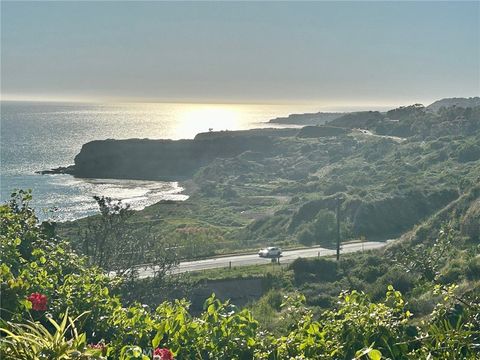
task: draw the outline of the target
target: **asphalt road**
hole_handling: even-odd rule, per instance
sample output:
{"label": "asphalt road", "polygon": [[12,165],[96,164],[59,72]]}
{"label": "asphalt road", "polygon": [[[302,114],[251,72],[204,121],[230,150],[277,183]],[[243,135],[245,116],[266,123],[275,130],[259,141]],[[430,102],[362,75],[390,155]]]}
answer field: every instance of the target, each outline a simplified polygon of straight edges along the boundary
{"label": "asphalt road", "polygon": [[[217,257],[201,260],[185,262],[180,263],[178,267],[173,270],[173,273],[181,273],[198,271],[217,268],[226,268],[230,266],[235,267],[251,265],[258,265],[271,263],[271,259],[265,258],[260,258],[257,253],[247,255],[236,255],[221,257]],[[331,256],[337,252],[333,249],[328,249],[320,247],[312,247],[303,249],[284,251],[280,259],[280,263],[289,263],[300,257],[307,258],[322,256]],[[341,254],[349,253],[384,247],[388,242],[375,242],[367,241],[363,243],[357,243],[343,244],[341,248]],[[144,278],[152,276],[152,269],[139,269],[139,277]]]}

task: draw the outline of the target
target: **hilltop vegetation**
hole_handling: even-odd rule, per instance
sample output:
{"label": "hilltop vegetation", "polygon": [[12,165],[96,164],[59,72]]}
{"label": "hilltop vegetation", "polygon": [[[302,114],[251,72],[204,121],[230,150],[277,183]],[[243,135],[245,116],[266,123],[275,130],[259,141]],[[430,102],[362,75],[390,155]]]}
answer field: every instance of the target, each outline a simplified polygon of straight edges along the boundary
{"label": "hilltop vegetation", "polygon": [[464,98],[447,98],[436,101],[428,106],[427,105],[427,109],[433,111],[438,111],[441,107],[447,108],[455,106],[455,107],[468,108],[472,108],[480,106],[480,97],[476,97]]}

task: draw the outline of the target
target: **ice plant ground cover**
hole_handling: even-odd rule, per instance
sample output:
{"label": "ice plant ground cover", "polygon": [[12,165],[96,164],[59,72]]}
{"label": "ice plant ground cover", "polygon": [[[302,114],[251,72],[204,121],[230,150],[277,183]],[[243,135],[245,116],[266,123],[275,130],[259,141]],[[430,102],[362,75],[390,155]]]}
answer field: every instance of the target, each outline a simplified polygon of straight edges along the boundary
{"label": "ice plant ground cover", "polygon": [[[33,211],[29,206],[30,194],[20,191],[7,203],[0,206],[1,274],[2,297],[0,355],[2,359],[37,359],[41,358],[64,359],[148,359],[156,357],[162,359],[370,359],[476,359],[480,350],[479,321],[480,306],[477,298],[461,293],[456,284],[442,285],[431,282],[431,291],[438,295],[438,303],[427,317],[418,320],[409,310],[409,306],[400,292],[389,286],[383,301],[372,302],[367,295],[354,290],[340,293],[336,307],[317,315],[304,305],[305,297],[295,291],[283,299],[282,311],[285,327],[281,329],[282,336],[274,335],[263,329],[249,311],[220,301],[213,295],[205,302],[204,311],[197,316],[190,315],[187,301],[164,302],[155,309],[139,304],[125,306],[117,292],[121,279],[109,279],[100,269],[88,266],[86,260],[72,251],[67,241],[56,237],[47,224],[39,225]],[[454,236],[448,232],[441,232],[443,237]]]}

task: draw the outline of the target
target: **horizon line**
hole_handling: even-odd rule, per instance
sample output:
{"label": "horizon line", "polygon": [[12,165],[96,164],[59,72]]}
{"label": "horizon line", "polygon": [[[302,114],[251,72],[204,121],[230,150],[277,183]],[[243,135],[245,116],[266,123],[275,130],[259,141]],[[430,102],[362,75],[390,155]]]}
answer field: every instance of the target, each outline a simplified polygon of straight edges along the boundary
{"label": "horizon line", "polygon": [[[329,108],[362,108],[366,109],[371,108],[394,108],[416,104],[422,104],[427,106],[436,101],[447,98],[473,98],[479,95],[467,96],[456,96],[447,96],[435,99],[412,100],[368,101],[363,102],[331,101],[325,100],[321,101],[315,100],[283,100],[273,101],[271,100],[259,101],[237,100],[239,101],[219,100],[198,100],[186,99],[182,100],[176,99],[154,99],[98,98],[78,98],[60,97],[56,98],[52,97],[47,97],[0,96],[0,102],[16,102],[45,103],[60,103],[83,104],[169,104],[202,105],[261,105],[284,106],[315,106],[320,109]],[[333,112],[339,110],[329,110]]]}

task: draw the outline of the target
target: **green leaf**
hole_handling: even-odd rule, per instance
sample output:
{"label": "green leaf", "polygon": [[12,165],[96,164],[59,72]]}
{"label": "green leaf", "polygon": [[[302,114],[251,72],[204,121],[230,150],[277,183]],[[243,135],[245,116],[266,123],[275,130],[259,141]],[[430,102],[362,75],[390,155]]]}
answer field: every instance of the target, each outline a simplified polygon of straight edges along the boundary
{"label": "green leaf", "polygon": [[32,304],[29,300],[23,299],[25,300],[21,300],[20,303],[28,310],[32,309]]}
{"label": "green leaf", "polygon": [[152,341],[152,346],[154,349],[158,347],[163,337],[163,335],[159,330],[156,335]]}
{"label": "green leaf", "polygon": [[137,347],[134,347],[132,350],[132,352],[133,356],[138,357],[142,355],[142,351],[141,348]]}
{"label": "green leaf", "polygon": [[368,355],[371,360],[381,360],[382,356],[381,352],[379,350],[373,349],[370,351],[369,351]]}

